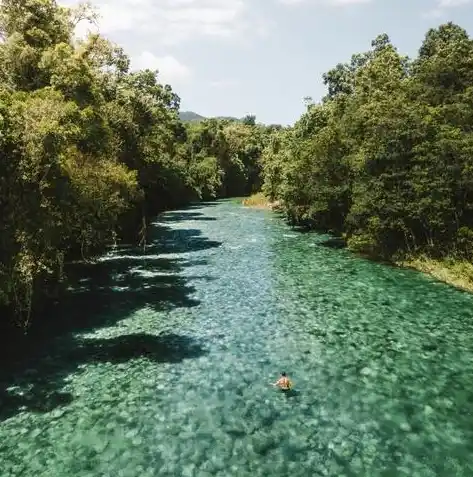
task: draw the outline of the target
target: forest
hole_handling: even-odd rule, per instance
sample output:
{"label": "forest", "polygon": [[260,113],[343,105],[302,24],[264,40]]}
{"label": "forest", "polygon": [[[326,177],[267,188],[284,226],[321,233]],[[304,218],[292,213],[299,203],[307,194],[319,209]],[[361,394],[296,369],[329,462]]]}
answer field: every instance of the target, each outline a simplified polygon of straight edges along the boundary
{"label": "forest", "polygon": [[42,304],[59,295],[67,283],[67,263],[76,260],[87,260],[104,251],[107,246],[125,239],[138,243],[145,242],[148,219],[160,211],[195,201],[246,195],[260,188],[260,156],[268,137],[268,128],[255,124],[255,118],[250,116],[239,122],[209,119],[201,123],[184,123],[179,120],[179,98],[169,85],[160,84],[157,71],[130,71],[130,59],[120,47],[95,34],[79,42],[74,35],[75,25],[94,13],[81,6],[71,10],[61,7],[53,0],[4,0],[1,5],[0,30],[4,41],[0,45],[0,301],[3,327],[11,324],[27,329],[35,312],[39,314]]}
{"label": "forest", "polygon": [[211,119],[184,123],[179,117],[180,99],[168,84],[160,84],[159,71],[131,71],[130,59],[120,46],[95,33],[80,41],[74,34],[76,24],[94,14],[86,7],[63,8],[53,0],[2,0],[0,14],[0,304],[0,329],[15,328],[27,331],[45,303],[59,296],[67,286],[67,263],[90,259],[122,240],[145,244],[148,220],[160,212],[196,201],[245,196],[261,191],[272,202],[277,202],[289,223],[342,236],[350,250],[389,261],[425,255],[435,258],[446,257],[468,261],[472,259],[473,231],[473,43],[465,30],[451,23],[428,31],[415,59],[400,55],[385,33],[374,40],[369,51],[355,55],[345,64],[340,64],[323,76],[328,94],[319,102],[306,98],[306,111],[292,127],[258,124],[253,115],[241,120]]}
{"label": "forest", "polygon": [[322,76],[328,92],[319,104],[306,97],[306,111],[293,127],[274,133],[261,158],[264,178],[263,191],[269,199],[280,203],[289,221],[295,225],[321,230],[340,236],[351,250],[368,257],[394,263],[411,263],[420,257],[433,261],[445,261],[451,265],[461,264],[453,273],[464,275],[471,288],[473,270],[471,266],[473,238],[473,42],[463,28],[449,22],[428,31],[415,59],[401,55],[386,34],[379,35],[372,43],[369,51],[353,55],[348,63],[338,65]]}

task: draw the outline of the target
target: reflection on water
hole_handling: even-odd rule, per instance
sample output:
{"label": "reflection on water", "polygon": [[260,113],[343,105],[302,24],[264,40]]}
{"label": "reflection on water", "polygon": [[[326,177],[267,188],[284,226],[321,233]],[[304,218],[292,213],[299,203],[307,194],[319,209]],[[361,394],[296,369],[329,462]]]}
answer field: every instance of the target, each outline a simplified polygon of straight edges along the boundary
{"label": "reflection on water", "polygon": [[[28,365],[17,369],[13,378],[5,375],[0,390],[0,475],[5,476],[149,477],[160,476],[361,476],[473,476],[473,390],[472,297],[409,271],[401,271],[353,257],[329,238],[312,234],[296,234],[268,212],[243,208],[230,202],[166,213],[155,227],[153,243],[144,253],[125,247],[95,264],[76,267],[71,295],[54,313],[61,318],[62,332]],[[270,386],[284,370],[296,385],[290,393],[283,393]]]}

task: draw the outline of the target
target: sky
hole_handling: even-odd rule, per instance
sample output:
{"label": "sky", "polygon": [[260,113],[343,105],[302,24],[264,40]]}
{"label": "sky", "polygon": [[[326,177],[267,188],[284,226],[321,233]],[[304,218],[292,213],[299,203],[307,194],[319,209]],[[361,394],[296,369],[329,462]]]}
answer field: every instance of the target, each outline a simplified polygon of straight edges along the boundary
{"label": "sky", "polygon": [[[387,33],[400,53],[415,56],[428,29],[452,20],[473,35],[473,0],[91,0],[99,14],[98,27],[82,24],[78,26],[78,34],[83,35],[85,30],[98,31],[110,40],[122,46],[131,59],[133,69],[158,69],[161,82],[170,84],[181,99],[181,110],[190,110],[205,116],[229,116],[242,117],[247,114],[254,114],[258,122],[285,125],[294,123],[305,109],[303,98],[310,95],[316,102],[327,92],[322,79],[322,74],[341,62],[349,61],[352,54],[369,50],[371,42],[378,34]],[[59,0],[60,5],[75,5],[75,0]]]}

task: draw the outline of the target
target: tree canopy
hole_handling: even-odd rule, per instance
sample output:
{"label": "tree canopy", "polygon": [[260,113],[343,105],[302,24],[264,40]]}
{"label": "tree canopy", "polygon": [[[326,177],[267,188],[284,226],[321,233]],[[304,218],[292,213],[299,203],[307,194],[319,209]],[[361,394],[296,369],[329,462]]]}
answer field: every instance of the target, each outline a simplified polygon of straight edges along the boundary
{"label": "tree canopy", "polygon": [[196,123],[183,124],[179,117],[180,100],[169,85],[160,83],[158,71],[131,71],[129,58],[121,47],[94,33],[79,41],[73,36],[77,19],[94,16],[84,5],[73,9],[60,7],[54,0],[2,0],[0,11],[0,126],[0,307],[22,327],[28,326],[34,304],[55,291],[65,279],[64,264],[75,258],[84,259],[103,250],[105,246],[125,236],[144,241],[146,219],[159,211],[195,200],[247,194],[259,188],[259,159],[265,139],[265,129],[250,116],[241,122],[226,120],[206,120]]}
{"label": "tree canopy", "polygon": [[273,135],[262,156],[265,193],[272,199],[280,201],[287,217],[292,223],[334,232],[345,236],[350,249],[376,257],[387,259],[424,253],[434,257],[451,256],[472,259],[473,215],[473,42],[462,27],[449,23],[428,31],[415,59],[410,59],[400,54],[385,34],[378,36],[369,51],[353,55],[349,63],[339,65],[322,76],[329,92],[320,104],[307,101],[307,110],[293,127]]}
{"label": "tree canopy", "polygon": [[159,71],[130,71],[130,59],[121,47],[95,33],[80,41],[73,34],[79,18],[94,17],[87,7],[63,8],[53,0],[3,0],[0,4],[0,258],[0,306],[3,320],[27,329],[35,306],[57,292],[66,281],[65,266],[69,260],[85,259],[103,251],[107,246],[126,237],[145,242],[147,219],[158,212],[194,201],[246,195],[262,190],[270,200],[279,202],[289,222],[343,235],[352,250],[387,259],[423,253],[472,259],[473,235],[473,43],[466,31],[451,22],[428,31],[415,59],[401,55],[385,33],[376,37],[368,51],[356,54],[323,75],[328,94],[318,103],[305,97],[306,111],[292,127],[260,125],[251,114],[240,120],[220,118],[183,122],[180,117],[180,99],[169,85],[160,83]]}

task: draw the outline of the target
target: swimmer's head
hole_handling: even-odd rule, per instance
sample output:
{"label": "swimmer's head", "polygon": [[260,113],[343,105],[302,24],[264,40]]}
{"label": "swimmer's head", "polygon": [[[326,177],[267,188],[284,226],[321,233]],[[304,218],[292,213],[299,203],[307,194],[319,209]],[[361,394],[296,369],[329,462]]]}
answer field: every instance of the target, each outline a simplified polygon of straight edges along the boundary
{"label": "swimmer's head", "polygon": [[286,372],[283,372],[280,374],[284,377],[286,377]]}

